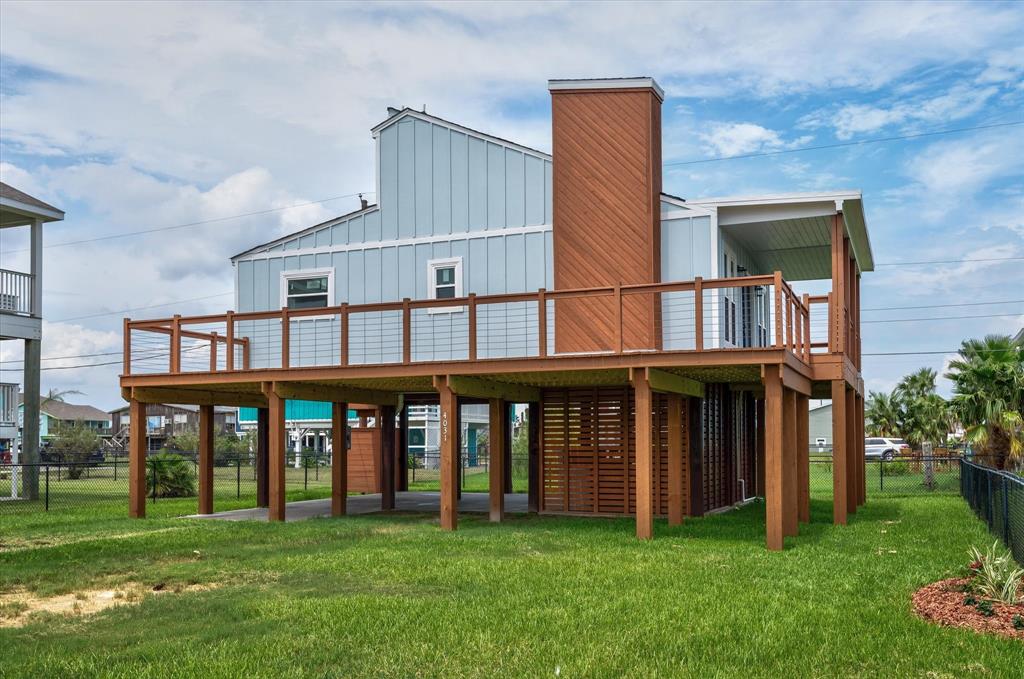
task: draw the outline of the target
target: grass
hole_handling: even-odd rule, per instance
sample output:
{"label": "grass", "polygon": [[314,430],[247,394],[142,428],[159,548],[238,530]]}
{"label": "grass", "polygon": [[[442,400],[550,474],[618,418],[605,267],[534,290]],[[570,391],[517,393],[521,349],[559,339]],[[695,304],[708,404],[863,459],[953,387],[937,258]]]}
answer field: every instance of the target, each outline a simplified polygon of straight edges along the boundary
{"label": "grass", "polygon": [[970,545],[986,545],[991,537],[957,496],[872,499],[846,527],[831,527],[829,502],[815,498],[812,523],[779,554],[763,549],[763,504],[689,522],[676,529],[658,521],[655,541],[636,542],[631,520],[515,516],[501,526],[463,515],[458,533],[441,533],[435,516],[398,514],[311,520],[295,524],[237,523],[166,518],[120,519],[123,512],[73,511],[4,516],[0,522],[0,593],[22,587],[41,595],[64,594],[133,582],[174,587],[197,583],[220,585],[208,591],[146,596],[139,605],[112,609],[83,620],[43,616],[22,628],[0,629],[0,675],[12,677],[313,676],[748,676],[1017,676],[1024,663],[1024,644],[925,624],[911,615],[909,597],[918,586],[960,572]]}

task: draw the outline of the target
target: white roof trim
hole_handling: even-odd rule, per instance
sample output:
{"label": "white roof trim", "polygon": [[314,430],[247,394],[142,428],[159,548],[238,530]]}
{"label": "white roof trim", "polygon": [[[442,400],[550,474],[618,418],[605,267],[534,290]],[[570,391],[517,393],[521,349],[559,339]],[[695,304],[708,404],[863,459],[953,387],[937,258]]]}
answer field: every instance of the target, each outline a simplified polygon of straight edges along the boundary
{"label": "white roof trim", "polygon": [[20,213],[28,217],[45,217],[50,219],[47,221],[58,221],[64,219],[65,213],[58,210],[51,210],[32,205],[13,199],[4,197],[0,197],[0,207]]}
{"label": "white roof trim", "polygon": [[553,79],[548,81],[548,91],[571,90],[593,90],[616,89],[648,88],[653,90],[662,102],[665,98],[664,91],[652,77],[637,77],[631,78],[583,79]]}
{"label": "white roof trim", "polygon": [[808,193],[780,194],[761,196],[749,196],[717,197],[688,200],[686,204],[725,206],[737,206],[813,202],[829,201],[862,200],[862,193],[858,190],[843,191],[822,193]]}
{"label": "white roof trim", "polygon": [[230,261],[234,262],[240,258],[274,247],[287,241],[317,232],[323,229],[332,227],[338,224],[370,213],[379,210],[379,205],[369,205],[368,207],[304,228],[300,230],[280,237],[272,241],[263,243],[231,257]]}
{"label": "white roof trim", "polygon": [[439,125],[464,134],[475,137],[522,152],[540,159],[550,161],[551,155],[538,150],[523,146],[514,142],[472,129],[463,126],[425,113],[408,109],[402,110],[371,129],[372,136],[376,139],[381,130],[407,117],[411,117],[426,122]]}

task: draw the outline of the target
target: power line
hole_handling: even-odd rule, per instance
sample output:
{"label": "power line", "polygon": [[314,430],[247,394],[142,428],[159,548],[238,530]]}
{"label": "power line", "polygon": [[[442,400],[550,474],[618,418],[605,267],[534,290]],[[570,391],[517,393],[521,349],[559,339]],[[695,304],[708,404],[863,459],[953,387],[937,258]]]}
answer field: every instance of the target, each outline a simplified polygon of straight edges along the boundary
{"label": "power line", "polygon": [[1014,256],[1016,257],[988,258],[949,260],[921,261],[907,262],[897,262],[875,263],[875,266],[897,266],[918,265],[941,264],[950,264],[976,262],[1013,261],[1024,260],[1024,257]]}
{"label": "power line", "polygon": [[869,320],[862,320],[861,324],[876,323],[896,323],[905,322],[928,321],[958,320],[996,318],[1001,317],[1014,317],[1024,315],[1024,312],[1016,313],[962,316],[936,317],[897,319]]}
{"label": "power line", "polygon": [[979,130],[1022,125],[1024,121],[998,123],[904,135],[874,138],[854,141],[778,150],[741,154],[711,158],[696,159],[663,163],[664,167],[699,164],[740,159],[783,155],[808,151],[848,147],[937,136]]}
{"label": "power line", "polygon": [[73,321],[112,315],[118,315],[125,313],[191,302],[198,301],[231,295],[233,295],[234,291],[230,291],[211,295],[187,299],[178,300],[146,306],[130,308],[68,318],[51,321],[54,323],[68,322]]}
{"label": "power line", "polygon": [[[118,234],[111,234],[88,239],[76,240],[44,245],[44,249],[61,247],[122,238],[158,232],[187,228],[236,219],[273,213],[307,206],[320,204],[336,200],[364,195],[373,194],[373,190],[364,192],[341,195],[322,199],[273,208],[186,223],[148,229]],[[29,251],[28,248],[7,251],[12,253]]]}
{"label": "power line", "polygon": [[[958,354],[962,349],[955,349],[946,351],[936,351],[932,350],[928,351],[887,352],[863,352],[861,356],[902,356],[925,355]],[[974,349],[970,351],[973,353],[1004,352],[1007,349]]]}
{"label": "power line", "polygon": [[862,308],[861,311],[877,311],[900,310],[922,309],[941,308],[970,306],[993,305],[1017,303],[1024,303],[1024,300],[1006,300],[1004,301],[979,302],[946,304],[911,306],[884,307],[868,308]]}

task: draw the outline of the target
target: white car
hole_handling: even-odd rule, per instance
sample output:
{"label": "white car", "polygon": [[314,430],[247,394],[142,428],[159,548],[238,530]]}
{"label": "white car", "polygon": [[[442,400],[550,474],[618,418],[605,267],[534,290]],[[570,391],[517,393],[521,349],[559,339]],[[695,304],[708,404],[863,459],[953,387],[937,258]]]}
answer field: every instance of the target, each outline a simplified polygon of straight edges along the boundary
{"label": "white car", "polygon": [[873,459],[892,460],[895,456],[909,454],[910,448],[903,439],[876,437],[865,438],[865,459]]}

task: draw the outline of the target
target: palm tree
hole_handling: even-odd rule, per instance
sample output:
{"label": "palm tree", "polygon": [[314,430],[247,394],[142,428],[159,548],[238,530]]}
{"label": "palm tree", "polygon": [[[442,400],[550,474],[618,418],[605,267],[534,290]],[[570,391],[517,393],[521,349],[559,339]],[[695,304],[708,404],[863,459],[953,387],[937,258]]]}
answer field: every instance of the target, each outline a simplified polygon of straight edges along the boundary
{"label": "palm tree", "polygon": [[66,397],[72,395],[82,395],[81,391],[71,389],[65,390],[59,390],[51,388],[46,395],[41,400],[41,407],[51,403],[59,402],[62,403],[66,402]]}
{"label": "palm tree", "polygon": [[865,409],[865,416],[868,423],[868,433],[872,436],[899,437],[899,432],[900,410],[897,398],[893,395],[877,392],[870,392]]}
{"label": "palm tree", "polygon": [[957,359],[950,362],[947,378],[954,383],[953,409],[964,427],[968,441],[981,447],[992,464],[999,469],[1019,465],[1024,457],[1024,352],[1024,341],[1012,339],[1009,335],[990,335],[981,340],[971,339],[963,342]]}
{"label": "palm tree", "polygon": [[[946,402],[936,394],[936,370],[925,367],[907,375],[897,384],[892,397],[898,407],[897,429],[912,446],[921,446],[945,440],[945,435],[948,430],[949,420],[948,409],[940,405]],[[945,431],[938,432],[939,428]]]}

